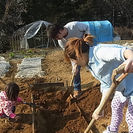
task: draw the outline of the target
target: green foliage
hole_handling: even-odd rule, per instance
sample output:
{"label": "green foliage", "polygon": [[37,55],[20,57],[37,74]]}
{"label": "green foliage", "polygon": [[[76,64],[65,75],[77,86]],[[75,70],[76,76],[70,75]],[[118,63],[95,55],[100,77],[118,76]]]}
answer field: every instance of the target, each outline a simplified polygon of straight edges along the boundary
{"label": "green foliage", "polygon": [[[114,23],[118,25],[118,24],[131,26],[132,25],[133,11],[133,1],[131,0],[23,0],[15,1],[17,0],[14,0],[10,1],[10,6],[6,9],[8,9],[8,15],[10,16],[6,16],[6,20],[10,21],[11,23],[7,23],[10,24],[9,27],[11,27],[11,25],[15,28],[19,23],[28,24],[34,21],[41,20],[43,20],[54,23],[57,22],[66,23],[70,21],[77,20],[102,20],[107,19]],[[0,4],[1,7],[0,12],[0,17],[1,19],[3,14],[4,16],[4,12],[6,8],[6,3],[8,0],[6,1],[2,0]]]}
{"label": "green foliage", "polygon": [[21,50],[19,54],[23,55],[25,57],[31,57],[35,54],[34,53],[32,49],[27,49],[29,50]]}
{"label": "green foliage", "polygon": [[[77,20],[102,20],[106,19],[111,21],[115,25],[122,25],[127,26],[125,25],[131,26],[132,24],[133,12],[132,7],[133,9],[133,1],[131,0],[23,0],[15,1],[17,0],[12,0],[11,2],[10,0],[10,5],[8,8],[8,15],[10,15],[6,17],[6,19],[10,20],[9,26],[8,29],[12,25],[15,29],[17,25],[21,23],[24,24],[28,24],[34,21],[41,20],[43,20],[54,23],[56,22],[60,22],[64,24],[70,21]],[[2,19],[2,15],[4,15],[5,6],[7,1],[2,0],[0,4],[1,8],[0,11],[0,16]]]}
{"label": "green foliage", "polygon": [[57,22],[62,24],[63,25],[71,21],[85,21],[104,20],[108,20],[112,23],[114,27],[116,26],[120,26],[133,27],[133,1],[131,0],[5,0],[1,0],[0,3],[0,41],[1,39],[0,46],[0,52],[4,52],[10,48],[9,45],[8,37],[11,37],[14,32],[15,31],[21,27],[32,22],[40,20],[49,21],[47,22],[55,23]]}
{"label": "green foliage", "polygon": [[[113,26],[120,25],[126,25],[131,26],[132,22],[131,19],[133,15],[132,11],[133,5],[133,4],[132,0],[128,0],[128,2],[124,0],[83,0],[38,0],[26,0],[27,6],[27,13],[26,11],[23,15],[23,19],[27,24],[34,21],[39,20],[43,20],[54,23],[58,22],[64,24],[65,24],[70,21],[79,20],[89,20],[87,21],[96,20],[105,20],[105,19],[110,21],[115,25]],[[124,21],[124,19],[128,20],[129,21]]]}
{"label": "green foliage", "polygon": [[33,52],[30,48],[28,51],[27,49],[27,53],[32,54],[33,54]]}
{"label": "green foliage", "polygon": [[14,52],[10,52],[9,54],[9,58],[14,58],[15,57],[15,53]]}
{"label": "green foliage", "polygon": [[2,30],[1,29],[0,34],[4,34],[2,35],[0,35],[0,53],[4,53],[8,50],[10,49],[9,40],[7,36],[6,36]]}

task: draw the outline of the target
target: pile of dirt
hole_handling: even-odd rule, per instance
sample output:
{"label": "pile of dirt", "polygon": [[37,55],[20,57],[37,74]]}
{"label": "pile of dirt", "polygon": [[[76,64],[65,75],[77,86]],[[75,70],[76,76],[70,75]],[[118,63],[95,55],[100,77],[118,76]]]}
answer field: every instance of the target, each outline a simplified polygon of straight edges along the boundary
{"label": "pile of dirt", "polygon": [[[37,77],[30,79],[11,79],[12,75],[16,72],[17,68],[17,62],[20,62],[20,60],[11,60],[10,63],[12,67],[3,80],[7,83],[13,80],[21,87],[20,96],[23,100],[27,102],[31,102],[31,94],[33,94],[36,106],[35,119],[35,132],[40,133],[83,133],[90,121],[93,112],[98,105],[100,101],[101,97],[99,82],[86,70],[86,68],[81,69],[82,88],[84,93],[81,96],[76,103],[62,102],[62,98],[65,91],[65,87],[52,85],[54,86],[45,87],[39,86],[40,84],[47,83],[51,83],[64,82],[67,80],[69,84],[71,80],[71,65],[64,61],[63,54],[62,50],[58,49],[47,49],[47,54],[45,58],[42,63],[42,68],[45,72],[45,76],[42,78]],[[16,122],[12,122],[5,119],[0,119],[0,133],[32,133],[32,107],[24,104],[16,106],[16,114],[21,115],[21,120]],[[110,122],[111,111],[110,108],[110,100],[105,109],[105,117],[101,118],[95,122],[92,131],[95,133],[102,133]],[[128,130],[125,120],[124,119],[120,127],[120,132],[126,133]],[[0,88],[2,91],[5,86],[2,82]],[[38,84],[37,89],[33,89],[32,85]],[[81,108],[81,113],[77,107],[77,104]],[[124,111],[125,114],[126,107]]]}

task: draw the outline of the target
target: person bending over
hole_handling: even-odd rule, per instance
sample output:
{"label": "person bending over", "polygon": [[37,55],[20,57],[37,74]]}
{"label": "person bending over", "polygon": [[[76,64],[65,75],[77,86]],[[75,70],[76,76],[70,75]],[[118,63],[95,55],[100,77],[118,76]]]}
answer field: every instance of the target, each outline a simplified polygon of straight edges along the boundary
{"label": "person bending over", "polygon": [[[97,43],[102,42],[109,41],[113,41],[113,29],[112,24],[108,21],[73,21],[68,23],[64,26],[62,26],[59,24],[52,24],[47,27],[47,34],[50,38],[58,40],[58,43],[60,47],[64,50],[65,45],[67,41],[69,38],[74,37],[83,38],[84,35],[87,34],[93,33],[95,42],[93,45],[97,45]],[[81,84],[80,69],[80,65],[76,66],[75,67],[75,63],[71,61],[72,67],[72,72],[75,71],[76,68],[77,72],[74,78],[74,97],[77,97],[81,95]]]}
{"label": "person bending over", "polygon": [[[126,115],[126,121],[128,125],[129,133],[133,133],[133,51],[126,47],[120,45],[114,44],[98,44],[95,46],[90,47],[89,43],[84,40],[85,39],[77,38],[72,38],[67,41],[67,42],[65,46],[64,54],[67,59],[72,61],[77,65],[81,66],[82,67],[87,66],[90,71],[95,78],[99,80],[101,84],[100,86],[100,90],[102,94],[102,97],[99,105],[94,112],[92,116],[94,119],[98,119],[100,115],[97,111],[99,107],[102,103],[106,94],[107,91],[110,87],[112,83],[111,77],[112,75],[112,71],[120,65],[125,63],[125,66],[124,71],[130,74],[120,83],[116,89],[113,99],[111,103],[112,114],[111,118],[111,122],[107,129],[104,133],[118,133],[119,127],[123,117],[123,113],[122,111],[126,103],[128,103],[128,105]],[[93,40],[92,37],[91,40]]]}

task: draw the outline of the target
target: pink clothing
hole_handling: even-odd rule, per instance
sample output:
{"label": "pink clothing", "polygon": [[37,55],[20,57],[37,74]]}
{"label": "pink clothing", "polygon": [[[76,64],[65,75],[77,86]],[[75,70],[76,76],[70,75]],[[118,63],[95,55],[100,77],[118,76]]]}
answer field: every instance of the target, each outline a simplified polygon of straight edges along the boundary
{"label": "pink clothing", "polygon": [[121,100],[120,95],[117,94],[119,93],[115,94],[111,104],[112,112],[111,123],[109,127],[108,125],[107,132],[105,133],[110,133],[112,132],[117,133],[120,125],[123,118],[123,109],[126,104],[128,104],[128,106],[126,114],[126,120],[128,125],[129,131],[129,133],[133,133],[133,104],[130,98],[126,99],[123,103]]}
{"label": "pink clothing", "polygon": [[17,101],[9,101],[5,92],[6,91],[1,91],[0,94],[0,117],[3,113],[4,114],[10,117],[11,118],[15,118],[16,114],[15,115],[12,111],[12,107],[16,105],[17,102],[22,102],[22,99],[18,97]]}

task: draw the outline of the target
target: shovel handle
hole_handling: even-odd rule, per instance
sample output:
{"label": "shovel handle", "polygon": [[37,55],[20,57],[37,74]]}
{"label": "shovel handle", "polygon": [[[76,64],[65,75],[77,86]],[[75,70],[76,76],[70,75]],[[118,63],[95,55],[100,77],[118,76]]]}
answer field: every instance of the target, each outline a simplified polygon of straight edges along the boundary
{"label": "shovel handle", "polygon": [[90,122],[86,129],[85,129],[84,133],[88,133],[92,126],[95,121],[94,117]]}
{"label": "shovel handle", "polygon": [[122,73],[116,80],[117,82],[121,82],[128,74],[129,73]]}
{"label": "shovel handle", "polygon": [[[116,85],[114,84],[112,85],[111,86],[111,87],[107,93],[107,94],[104,99],[103,103],[99,108],[98,112],[100,113],[103,109],[109,98],[112,93],[116,87]],[[93,118],[90,122],[85,131],[84,132],[84,133],[88,133],[92,126],[96,120]],[[129,74],[127,73],[123,73],[115,80],[119,83]]]}
{"label": "shovel handle", "polygon": [[76,75],[72,74],[71,83],[70,81],[70,86],[73,86],[73,84],[75,76]]}

